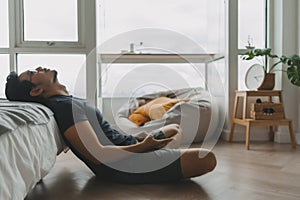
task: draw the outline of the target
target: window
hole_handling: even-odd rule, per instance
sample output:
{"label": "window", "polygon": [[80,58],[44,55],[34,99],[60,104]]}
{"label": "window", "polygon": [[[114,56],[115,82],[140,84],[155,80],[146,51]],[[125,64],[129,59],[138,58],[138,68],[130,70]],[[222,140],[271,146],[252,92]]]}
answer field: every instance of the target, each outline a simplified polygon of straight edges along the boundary
{"label": "window", "polygon": [[[220,51],[221,38],[223,34],[224,4],[222,0],[171,0],[154,0],[150,1],[146,0],[131,0],[129,5],[128,1],[110,0],[98,0],[99,7],[98,14],[99,23],[98,26],[99,37],[98,44],[99,45],[115,36],[129,32],[137,29],[144,33],[138,36],[127,34],[117,48],[113,49],[115,53],[119,53],[123,50],[130,51],[130,44],[133,43],[139,48],[140,41],[143,43],[142,48],[162,46],[167,50],[171,52],[189,53],[218,52]],[[165,30],[175,32],[196,42],[201,48],[201,50],[186,47],[182,47],[181,41],[174,39],[176,42],[165,44],[165,39],[171,36],[166,32],[162,32]],[[159,31],[148,34],[149,28],[158,29]]]}
{"label": "window", "polygon": [[[9,71],[14,70],[21,72],[30,68],[35,68],[39,66],[44,66],[48,68],[56,68],[59,72],[59,77],[61,82],[68,87],[70,94],[74,95],[94,101],[94,97],[88,93],[92,90],[87,90],[86,86],[91,88],[97,84],[96,82],[86,78],[86,68],[96,68],[96,60],[95,56],[88,54],[96,45],[95,40],[95,11],[91,10],[95,7],[95,1],[75,0],[0,0],[0,61],[1,65],[0,84],[0,97],[4,96],[4,88],[5,79]],[[83,35],[86,26],[89,32]],[[86,62],[86,55],[89,55],[89,62]],[[89,23],[84,23],[86,19]],[[85,43],[86,39],[89,42]]]}
{"label": "window", "polygon": [[47,54],[18,54],[18,69],[19,73],[29,69],[27,68],[36,68],[40,66],[52,69],[56,69],[58,72],[58,77],[60,82],[66,86],[71,95],[75,95],[79,97],[86,98],[86,78],[85,63],[84,65],[85,59],[85,55],[69,55]]}
{"label": "window", "polygon": [[85,1],[77,0],[18,0],[16,5],[19,12],[16,19],[17,19],[16,27],[17,31],[17,44],[20,46],[27,46],[50,47],[83,46],[82,34],[84,29],[83,17],[84,13],[83,11]]}
{"label": "window", "polygon": [[77,1],[75,0],[23,0],[24,18],[24,40],[27,41],[78,41],[78,27],[77,20],[78,16],[77,7]]}
{"label": "window", "polygon": [[0,64],[1,62],[0,71],[1,71],[0,76],[0,98],[6,98],[5,95],[5,88],[6,78],[9,73],[9,56],[5,54],[0,54]]}
{"label": "window", "polygon": [[6,47],[6,49],[9,45],[9,34],[8,17],[8,0],[0,0],[0,34],[0,48],[2,47]]}
{"label": "window", "polygon": [[249,43],[257,48],[264,48],[266,45],[266,38],[265,40],[266,32],[266,1],[260,0],[239,0],[238,5],[239,3],[239,8],[238,12],[239,16],[239,23],[238,28],[239,26],[238,35],[239,49],[245,49],[245,46],[249,46],[248,42]]}
{"label": "window", "polygon": [[167,90],[174,89],[186,88],[195,87],[201,87],[205,88],[204,68],[204,64],[199,65],[185,64],[154,64],[149,63],[145,64],[119,64],[103,65],[103,70],[101,78],[102,82],[102,97],[117,97],[140,96],[150,93]]}
{"label": "window", "polygon": [[[267,1],[257,0],[238,0],[239,7],[238,12],[239,16],[238,33],[238,45],[241,54],[245,52],[246,46],[251,46],[257,48],[266,48],[266,41],[267,13],[266,9]],[[238,89],[243,90],[247,89],[244,82],[245,77],[246,73],[250,66],[256,63],[262,64],[264,60],[258,60],[256,59],[249,61],[242,60],[239,55],[238,62],[239,69],[238,76]]]}
{"label": "window", "polygon": [[[145,0],[134,0],[130,1],[130,5],[126,2],[115,0],[98,0],[98,45],[100,54],[143,54],[141,55],[158,54],[166,55],[173,54],[221,54],[224,52],[224,0],[189,0],[185,1],[177,0],[166,0],[162,1],[158,0],[149,1]],[[184,64],[175,62],[165,63],[150,62],[141,64],[135,61],[133,57],[132,64],[127,60],[124,64],[114,63],[109,65],[105,63],[101,63],[101,88],[102,96],[106,97],[127,96],[139,96],[144,94],[163,90],[176,89],[190,87],[206,87],[205,73],[205,62],[196,64],[192,62]]]}

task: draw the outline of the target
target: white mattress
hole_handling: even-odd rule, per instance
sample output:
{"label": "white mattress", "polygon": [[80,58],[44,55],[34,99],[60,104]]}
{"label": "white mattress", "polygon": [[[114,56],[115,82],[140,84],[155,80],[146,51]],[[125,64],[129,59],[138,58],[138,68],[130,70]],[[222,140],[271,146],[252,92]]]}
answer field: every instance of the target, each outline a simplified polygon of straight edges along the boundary
{"label": "white mattress", "polygon": [[0,136],[0,200],[20,200],[25,198],[27,194],[43,177],[47,175],[55,163],[56,159],[56,155],[60,153],[63,149],[63,145],[56,122],[53,116],[51,116],[49,122],[45,124],[26,124],[18,127],[14,130],[8,131]]}

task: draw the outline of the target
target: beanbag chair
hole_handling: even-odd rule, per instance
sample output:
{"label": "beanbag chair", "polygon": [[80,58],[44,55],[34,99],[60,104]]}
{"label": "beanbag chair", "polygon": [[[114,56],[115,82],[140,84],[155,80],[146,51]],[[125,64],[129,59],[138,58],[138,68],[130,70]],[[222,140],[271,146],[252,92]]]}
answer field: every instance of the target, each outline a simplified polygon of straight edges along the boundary
{"label": "beanbag chair", "polygon": [[[165,91],[149,94],[139,97],[135,98],[131,98],[127,103],[123,104],[116,114],[115,117],[115,121],[118,129],[125,133],[130,134],[134,134],[143,131],[149,132],[155,129],[161,128],[162,126],[170,124],[175,123],[180,125],[183,133],[183,143],[201,142],[204,138],[208,129],[210,123],[211,115],[211,98],[209,92],[202,88],[185,88],[183,89]],[[160,119],[153,119],[145,123],[141,126],[139,126],[130,120],[129,117],[130,116],[141,107],[152,101],[162,97],[178,100],[188,99],[190,101],[180,101],[178,102],[167,110]]]}

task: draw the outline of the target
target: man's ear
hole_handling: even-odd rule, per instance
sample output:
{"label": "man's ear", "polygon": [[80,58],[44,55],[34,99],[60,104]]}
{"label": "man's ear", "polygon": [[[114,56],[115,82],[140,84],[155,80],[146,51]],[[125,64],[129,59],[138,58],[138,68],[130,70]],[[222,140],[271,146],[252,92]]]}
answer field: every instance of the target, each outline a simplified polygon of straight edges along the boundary
{"label": "man's ear", "polygon": [[36,97],[41,95],[43,93],[44,89],[41,87],[37,87],[33,88],[30,92],[30,96]]}

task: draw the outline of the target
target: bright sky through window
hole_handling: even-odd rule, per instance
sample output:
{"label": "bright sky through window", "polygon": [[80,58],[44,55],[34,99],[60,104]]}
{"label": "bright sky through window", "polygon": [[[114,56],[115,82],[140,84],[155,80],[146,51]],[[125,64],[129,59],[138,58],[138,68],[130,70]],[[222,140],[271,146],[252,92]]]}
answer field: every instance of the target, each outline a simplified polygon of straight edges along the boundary
{"label": "bright sky through window", "polygon": [[[225,31],[224,24],[224,0],[188,0],[184,1],[180,0],[154,0],[150,1],[144,0],[132,0],[128,1],[108,0],[98,0],[98,46],[101,52],[106,53],[118,53],[130,51],[130,44],[134,43],[134,53],[184,54],[189,53],[211,53],[222,54],[224,51],[224,35]],[[138,96],[148,93],[164,90],[192,87],[205,87],[205,78],[204,63],[168,64],[159,64],[117,64],[107,65],[103,64],[101,69],[102,93],[103,96],[123,96],[134,95]]]}
{"label": "bright sky through window", "polygon": [[[152,28],[173,31],[197,42],[203,52],[219,52],[222,45],[220,45],[221,40],[224,39],[224,18],[223,14],[224,10],[224,4],[222,0],[162,0],[132,0],[128,1],[110,0],[98,0],[99,14],[98,19],[99,41],[98,45],[111,38],[117,35],[125,33],[132,30],[141,29]],[[119,53],[122,50],[128,50],[131,42],[138,44],[143,41],[143,46],[154,46],[165,41],[165,37],[170,37],[173,35],[152,35],[152,38],[147,35],[144,37],[141,36],[135,39],[129,38],[125,43],[114,50]],[[178,50],[185,44],[180,44],[180,41],[173,40],[177,42],[167,45],[168,50]],[[200,53],[199,50],[185,48],[185,53]]]}
{"label": "bright sky through window", "polygon": [[257,48],[264,48],[265,46],[265,25],[266,27],[265,20],[266,22],[265,13],[265,1],[263,0],[239,0],[239,35],[238,34],[239,41],[238,39],[240,49],[244,49],[246,45],[247,46],[248,46],[248,42],[251,42],[251,46],[255,46]]}
{"label": "bright sky through window", "polygon": [[8,47],[9,43],[9,36],[8,15],[8,0],[0,0],[0,47]]}
{"label": "bright sky through window", "polygon": [[78,14],[77,9],[77,0],[23,0],[24,12],[24,40],[27,41],[78,41],[78,27],[77,18]]}
{"label": "bright sky through window", "polygon": [[1,74],[0,72],[0,98],[4,98],[5,96],[5,88],[6,78],[9,73],[9,55],[4,54],[0,54],[0,64],[1,62],[0,70]]}
{"label": "bright sky through window", "polygon": [[[266,15],[265,11],[266,6],[266,2],[262,0],[239,0],[239,21],[238,28],[239,26],[238,39],[238,45],[239,49],[245,49],[249,44],[253,47],[258,48],[265,48],[266,42],[266,32],[265,34],[266,28]],[[247,89],[245,85],[245,75],[250,66],[254,64],[263,64],[263,59],[255,59],[248,61],[242,60],[239,55],[238,62],[239,67],[238,78],[238,89],[243,90]]]}

